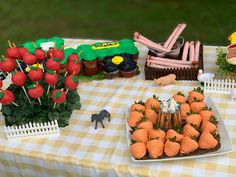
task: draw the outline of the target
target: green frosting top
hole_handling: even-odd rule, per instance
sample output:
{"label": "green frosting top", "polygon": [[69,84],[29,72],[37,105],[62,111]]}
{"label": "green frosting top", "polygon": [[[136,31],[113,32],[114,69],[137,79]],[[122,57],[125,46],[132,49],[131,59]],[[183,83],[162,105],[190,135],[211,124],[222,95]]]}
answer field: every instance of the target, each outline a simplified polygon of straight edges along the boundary
{"label": "green frosting top", "polygon": [[29,42],[24,43],[21,45],[19,45],[28,49],[30,53],[33,53],[35,49],[35,47],[31,41]]}
{"label": "green frosting top", "polygon": [[79,50],[78,52],[82,51],[80,55],[80,58],[87,61],[91,61],[97,58],[97,57],[93,51],[94,50],[88,49],[81,49],[83,50]]}
{"label": "green frosting top", "polygon": [[128,39],[122,39],[124,40],[120,40],[119,42],[121,45],[125,45],[130,46],[128,45],[133,46],[134,46],[134,42],[132,40]]}
{"label": "green frosting top", "polygon": [[40,47],[41,43],[44,43],[49,41],[46,39],[39,39],[35,41],[35,43],[38,49]]}
{"label": "green frosting top", "polygon": [[[40,47],[41,43],[48,42],[55,42],[56,45],[55,45],[57,49],[59,49],[63,46],[61,45],[64,45],[64,40],[62,38],[56,37],[54,37],[47,40],[48,39],[39,39],[34,42],[36,44],[36,47]],[[27,42],[20,45],[20,46],[24,47],[28,49],[30,53],[33,53],[35,49],[35,47],[33,43],[33,42],[29,41],[31,42]]]}
{"label": "green frosting top", "polygon": [[63,46],[61,45],[64,45],[64,40],[62,38],[56,37],[52,37],[54,38],[51,38],[47,41],[49,41],[55,42],[55,46],[58,50],[59,49]]}
{"label": "green frosting top", "polygon": [[82,50],[82,52],[80,56],[83,59],[88,61],[92,60],[96,58],[102,59],[107,56],[111,56],[118,55],[123,53],[127,53],[133,55],[134,55],[138,54],[138,50],[133,41],[129,39],[123,39],[123,40],[116,42],[97,42],[91,45],[87,45],[85,44],[78,46],[77,51],[78,52]]}

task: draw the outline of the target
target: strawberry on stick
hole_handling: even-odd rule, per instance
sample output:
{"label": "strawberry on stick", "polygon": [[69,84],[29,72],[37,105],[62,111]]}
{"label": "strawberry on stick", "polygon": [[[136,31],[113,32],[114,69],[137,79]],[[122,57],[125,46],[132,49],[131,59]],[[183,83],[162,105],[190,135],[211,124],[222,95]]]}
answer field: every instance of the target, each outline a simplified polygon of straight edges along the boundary
{"label": "strawberry on stick", "polygon": [[[13,55],[13,59],[15,59],[18,66],[23,73],[23,70],[18,60],[20,59],[18,58],[22,58],[25,53],[28,53],[28,50],[27,49],[23,47],[17,48],[16,46],[13,42],[11,45],[11,43],[8,39],[9,46],[11,47],[11,51],[13,47],[15,51],[17,49],[17,55],[15,57]],[[11,55],[13,54],[9,54],[7,55]],[[16,51],[15,52],[16,54]],[[17,59],[16,57],[17,56]]]}
{"label": "strawberry on stick", "polygon": [[17,47],[15,45],[11,45],[13,44],[9,41],[11,40],[8,40],[9,47],[6,51],[6,55],[8,58],[17,59],[20,57],[18,51]]}
{"label": "strawberry on stick", "polygon": [[48,95],[51,86],[55,86],[58,80],[58,74],[55,72],[57,71],[47,70],[47,72],[46,72],[44,77],[45,81],[48,85],[47,93]]}
{"label": "strawberry on stick", "polygon": [[37,67],[33,66],[31,66],[29,72],[28,73],[28,77],[33,81],[37,83],[38,81],[42,79],[43,75],[43,73],[42,69],[39,68],[39,64],[37,62]]}
{"label": "strawberry on stick", "polygon": [[42,86],[38,84],[33,84],[27,87],[28,88],[28,92],[29,96],[33,98],[38,99],[40,106],[41,104],[41,100],[40,98],[43,94],[44,90]]}
{"label": "strawberry on stick", "polygon": [[67,88],[66,93],[70,90],[72,90],[76,88],[77,88],[78,84],[79,86],[79,81],[76,75],[75,76],[75,72],[71,75],[67,76],[65,80],[65,84]]}
{"label": "strawberry on stick", "polygon": [[14,60],[10,58],[5,58],[2,54],[2,58],[0,62],[0,69],[4,72],[8,73],[8,74],[16,68],[16,65]]}
{"label": "strawberry on stick", "polygon": [[22,88],[29,102],[31,103],[31,101],[28,95],[24,86],[27,77],[25,73],[20,71],[19,73],[16,69],[15,71],[17,72],[13,74],[11,79],[13,84],[17,86],[23,87]]}
{"label": "strawberry on stick", "polygon": [[53,110],[56,106],[56,104],[60,104],[64,102],[66,99],[66,94],[64,90],[63,91],[63,87],[60,91],[60,89],[56,89],[52,91],[52,93],[51,97],[54,103],[53,108]]}
{"label": "strawberry on stick", "polygon": [[5,89],[7,90],[0,90],[0,103],[4,104],[2,105],[7,105],[12,103],[13,104],[18,107],[19,105],[14,102],[14,97],[13,93],[9,90]]}

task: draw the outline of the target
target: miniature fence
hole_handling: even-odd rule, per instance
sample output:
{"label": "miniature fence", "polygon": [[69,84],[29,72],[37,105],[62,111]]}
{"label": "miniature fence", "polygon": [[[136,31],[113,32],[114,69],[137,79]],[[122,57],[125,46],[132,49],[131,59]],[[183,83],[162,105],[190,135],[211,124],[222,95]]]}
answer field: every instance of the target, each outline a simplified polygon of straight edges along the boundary
{"label": "miniature fence", "polygon": [[229,94],[231,93],[232,89],[235,89],[236,87],[236,85],[235,80],[228,79],[222,80],[212,79],[210,80],[204,81],[204,92],[218,93]]}
{"label": "miniature fence", "polygon": [[35,136],[53,135],[57,135],[60,134],[59,128],[57,120],[54,120],[54,121],[42,123],[30,123],[18,126],[14,126],[8,127],[10,126],[4,126],[4,130],[8,139],[24,137]]}

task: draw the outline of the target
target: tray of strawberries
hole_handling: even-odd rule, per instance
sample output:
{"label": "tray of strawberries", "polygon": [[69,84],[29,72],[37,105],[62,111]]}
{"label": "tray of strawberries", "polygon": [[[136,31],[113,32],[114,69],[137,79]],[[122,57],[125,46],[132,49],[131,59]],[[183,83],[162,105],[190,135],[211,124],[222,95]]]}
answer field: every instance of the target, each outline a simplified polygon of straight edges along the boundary
{"label": "tray of strawberries", "polygon": [[211,98],[207,96],[205,97],[202,90],[198,87],[191,91],[186,95],[180,92],[176,94],[169,99],[158,99],[155,95],[151,98],[148,98],[145,102],[141,101],[133,103],[127,110],[126,116],[127,118],[126,124],[127,134],[127,138],[129,146],[129,152],[132,160],[138,162],[166,161],[167,160],[179,160],[193,158],[205,157],[223,154],[232,151],[232,144],[226,128],[222,119],[218,111]]}

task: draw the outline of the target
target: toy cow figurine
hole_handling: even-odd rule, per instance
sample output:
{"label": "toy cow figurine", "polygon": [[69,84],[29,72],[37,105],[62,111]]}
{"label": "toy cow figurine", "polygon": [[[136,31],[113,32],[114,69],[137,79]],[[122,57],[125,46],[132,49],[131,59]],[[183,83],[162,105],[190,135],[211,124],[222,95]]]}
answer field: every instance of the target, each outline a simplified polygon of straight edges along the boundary
{"label": "toy cow figurine", "polygon": [[154,79],[154,81],[158,86],[162,86],[169,85],[176,82],[176,75],[174,74],[169,74],[169,75],[161,77],[157,79]]}

